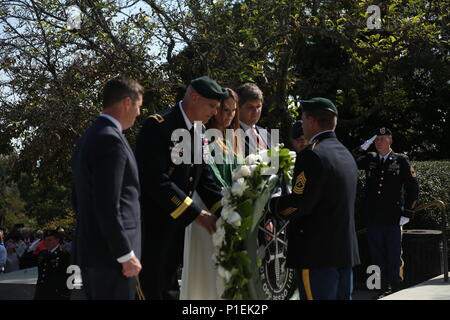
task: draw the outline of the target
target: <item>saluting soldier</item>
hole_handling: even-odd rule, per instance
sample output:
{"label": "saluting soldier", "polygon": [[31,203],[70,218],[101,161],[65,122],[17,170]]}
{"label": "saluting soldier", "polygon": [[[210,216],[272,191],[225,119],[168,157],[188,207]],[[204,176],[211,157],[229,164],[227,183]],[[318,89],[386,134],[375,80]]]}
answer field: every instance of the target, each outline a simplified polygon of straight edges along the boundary
{"label": "saluting soldier", "polygon": [[352,267],[360,263],[354,219],[354,208],[357,184],[357,168],[354,158],[344,145],[338,140],[334,131],[336,127],[338,112],[336,107],[330,100],[323,98],[315,98],[301,102],[304,137],[311,143],[297,155],[292,184],[293,188],[291,194],[272,199],[270,205],[271,210],[280,217],[289,219],[287,261],[287,266],[298,271],[300,295],[301,299],[336,300],[344,300],[351,299],[352,289]]}
{"label": "saluting soldier", "polygon": [[[415,171],[411,165],[406,155],[396,153],[392,151],[391,146],[393,142],[392,133],[387,127],[378,128],[375,135],[353,151],[359,168],[366,171],[366,184],[364,208],[364,215],[367,227],[368,242],[372,263],[379,266],[381,271],[381,290],[380,297],[398,290],[403,277],[403,262],[401,258],[401,225],[407,223],[412,216],[414,207],[419,195],[419,186]],[[374,140],[377,153],[366,151]]]}
{"label": "saluting soldier", "polygon": [[[228,92],[210,78],[205,76],[191,81],[182,101],[166,111],[152,115],[145,122],[137,140],[136,156],[138,164],[142,189],[143,219],[143,270],[140,277],[144,297],[151,299],[178,299],[169,293],[183,257],[184,231],[186,226],[195,221],[211,233],[215,231],[216,215],[220,215],[221,203],[221,189],[214,179],[208,165],[201,158],[199,163],[194,158],[194,144],[200,144],[194,140],[200,138],[201,149],[206,147],[207,141],[193,133],[195,120],[205,123],[218,112],[221,100],[228,97]],[[186,129],[191,135],[191,147],[186,147],[185,141],[172,141],[172,133],[177,130]],[[209,210],[203,210],[191,199],[194,191],[198,193]],[[174,154],[183,157],[188,153],[190,162],[175,163],[172,158]]]}
{"label": "saluting soldier", "polygon": [[38,277],[34,300],[70,300],[70,291],[67,286],[67,277],[68,279],[67,269],[70,264],[70,254],[61,248],[61,234],[56,230],[46,230],[44,236],[44,241],[46,249],[41,252],[38,257]]}

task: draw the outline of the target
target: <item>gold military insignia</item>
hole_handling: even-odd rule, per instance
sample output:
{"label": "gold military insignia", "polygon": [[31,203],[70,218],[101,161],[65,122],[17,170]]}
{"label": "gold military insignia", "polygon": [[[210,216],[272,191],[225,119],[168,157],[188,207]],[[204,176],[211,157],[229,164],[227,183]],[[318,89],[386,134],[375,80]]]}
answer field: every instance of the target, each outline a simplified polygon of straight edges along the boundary
{"label": "gold military insignia", "polygon": [[178,197],[174,196],[171,198],[171,200],[176,206],[180,206],[182,203],[182,202]]}
{"label": "gold military insignia", "polygon": [[416,173],[414,168],[411,166],[410,169],[412,177],[416,178],[414,177],[416,177]]}
{"label": "gold military insignia", "polygon": [[303,170],[297,177],[296,180],[295,185],[293,189],[293,192],[300,195],[303,194],[306,182],[306,179],[305,175]]}
{"label": "gold military insignia", "polygon": [[153,118],[159,123],[160,123],[164,122],[164,118],[160,115],[158,114],[154,114],[152,115],[148,118]]}
{"label": "gold military insignia", "polygon": [[283,210],[280,212],[278,213],[283,216],[287,216],[293,213],[297,210],[297,208],[289,207],[287,209]]}

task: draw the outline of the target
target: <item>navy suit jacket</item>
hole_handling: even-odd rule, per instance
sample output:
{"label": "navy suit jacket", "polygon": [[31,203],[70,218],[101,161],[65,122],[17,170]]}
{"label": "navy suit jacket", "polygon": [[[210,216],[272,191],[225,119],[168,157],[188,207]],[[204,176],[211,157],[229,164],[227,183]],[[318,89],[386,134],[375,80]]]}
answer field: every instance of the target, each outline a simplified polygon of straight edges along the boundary
{"label": "navy suit jacket", "polygon": [[73,174],[73,205],[77,214],[77,224],[74,245],[74,262],[80,266],[91,267],[120,267],[117,259],[133,251],[140,260],[141,248],[141,242],[140,191],[137,164],[133,153],[125,137],[111,121],[100,116],[80,139],[74,151],[72,160]]}

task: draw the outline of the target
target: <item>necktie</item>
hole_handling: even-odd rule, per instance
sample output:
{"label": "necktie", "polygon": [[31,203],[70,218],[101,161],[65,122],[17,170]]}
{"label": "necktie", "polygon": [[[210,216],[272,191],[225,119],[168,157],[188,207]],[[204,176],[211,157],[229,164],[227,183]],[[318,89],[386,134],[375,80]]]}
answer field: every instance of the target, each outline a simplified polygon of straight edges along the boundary
{"label": "necktie", "polygon": [[252,128],[252,133],[254,137],[256,144],[259,149],[265,149],[266,147],[264,142],[258,133],[256,128],[254,125]]}

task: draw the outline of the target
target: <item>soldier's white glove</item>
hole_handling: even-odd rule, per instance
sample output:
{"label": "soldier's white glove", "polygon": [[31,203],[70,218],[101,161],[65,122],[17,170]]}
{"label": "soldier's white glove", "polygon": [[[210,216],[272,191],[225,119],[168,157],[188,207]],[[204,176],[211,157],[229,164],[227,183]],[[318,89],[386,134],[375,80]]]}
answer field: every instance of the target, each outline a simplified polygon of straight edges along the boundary
{"label": "soldier's white glove", "polygon": [[400,226],[402,226],[406,224],[410,221],[410,218],[402,216],[400,218]]}
{"label": "soldier's white glove", "polygon": [[367,140],[360,146],[362,148],[360,149],[366,150],[368,149],[375,139],[376,139],[377,135],[374,135],[374,136]]}

